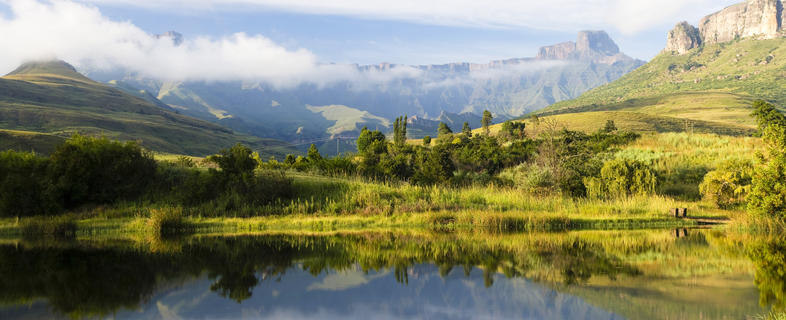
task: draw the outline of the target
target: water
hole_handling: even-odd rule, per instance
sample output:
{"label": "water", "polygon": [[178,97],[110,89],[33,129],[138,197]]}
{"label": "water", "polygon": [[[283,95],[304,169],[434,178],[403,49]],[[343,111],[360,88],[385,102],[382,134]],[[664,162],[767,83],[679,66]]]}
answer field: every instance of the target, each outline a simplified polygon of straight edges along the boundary
{"label": "water", "polygon": [[365,233],[338,235],[191,236],[174,239],[12,240],[0,243],[0,319],[49,318],[189,319],[200,318],[359,319],[715,319],[743,319],[781,307],[786,286],[784,256],[786,242],[710,230],[659,230],[651,231],[594,231],[532,234],[446,233],[432,231]]}

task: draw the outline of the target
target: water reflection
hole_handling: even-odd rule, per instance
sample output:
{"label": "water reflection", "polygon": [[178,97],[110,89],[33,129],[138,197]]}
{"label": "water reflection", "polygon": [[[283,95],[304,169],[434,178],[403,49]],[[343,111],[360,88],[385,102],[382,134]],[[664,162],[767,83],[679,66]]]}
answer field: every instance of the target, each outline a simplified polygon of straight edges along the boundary
{"label": "water reflection", "polygon": [[62,314],[72,318],[116,316],[120,318],[231,318],[242,317],[347,318],[558,318],[585,319],[642,318],[720,318],[737,319],[766,311],[757,305],[760,292],[763,305],[784,306],[784,244],[732,238],[719,231],[689,230],[667,231],[623,231],[501,235],[494,234],[372,233],[327,236],[281,235],[165,239],[26,242],[0,245],[0,318]]}

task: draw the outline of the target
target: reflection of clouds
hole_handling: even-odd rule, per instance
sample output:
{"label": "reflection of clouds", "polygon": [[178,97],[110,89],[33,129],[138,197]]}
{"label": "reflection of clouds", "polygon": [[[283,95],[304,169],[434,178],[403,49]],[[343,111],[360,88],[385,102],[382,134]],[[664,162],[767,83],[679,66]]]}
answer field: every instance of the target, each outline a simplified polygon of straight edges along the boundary
{"label": "reflection of clouds", "polygon": [[232,300],[223,298],[214,292],[205,298],[195,298],[190,295],[201,296],[211,283],[206,280],[194,281],[173,292],[155,297],[140,314],[121,314],[117,318],[136,318],[145,319],[153,317],[176,318],[265,319],[473,319],[616,319],[620,317],[592,306],[575,296],[560,293],[552,289],[521,278],[507,278],[499,274],[494,274],[494,286],[487,288],[483,285],[483,270],[475,268],[467,278],[462,272],[451,272],[443,278],[439,274],[439,268],[430,264],[419,264],[406,269],[410,276],[408,284],[397,283],[390,269],[371,272],[367,275],[358,267],[339,272],[331,271],[314,276],[296,265],[280,281],[265,281],[255,288],[252,297],[239,304]]}
{"label": "reflection of clouds", "polygon": [[364,285],[375,279],[382,278],[389,274],[389,271],[378,273],[373,275],[369,275],[358,269],[341,271],[329,274],[323,278],[321,282],[315,282],[305,289],[308,291],[317,290],[343,290]]}

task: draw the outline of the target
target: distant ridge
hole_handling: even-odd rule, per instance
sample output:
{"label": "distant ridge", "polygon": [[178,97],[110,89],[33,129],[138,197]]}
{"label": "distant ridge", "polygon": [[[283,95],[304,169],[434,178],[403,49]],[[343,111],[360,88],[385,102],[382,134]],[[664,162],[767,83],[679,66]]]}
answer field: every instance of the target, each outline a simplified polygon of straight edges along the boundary
{"label": "distant ridge", "polygon": [[24,63],[16,69],[8,74],[6,76],[31,75],[54,75],[85,81],[93,81],[81,74],[72,66],[64,61],[58,60],[54,60],[52,61],[35,61]]}
{"label": "distant ridge", "polygon": [[[195,155],[208,155],[238,143],[243,143],[267,155],[281,156],[297,152],[282,141],[253,137],[235,133],[231,130],[219,125],[180,114],[163,104],[159,105],[112,87],[92,80],[80,74],[74,67],[63,61],[27,62],[8,75],[0,78],[0,131],[4,132],[3,139],[12,141],[2,141],[0,147],[26,150],[51,151],[52,138],[64,138],[76,133],[96,136],[100,135],[123,141],[140,141],[143,146],[151,150],[169,153]],[[47,142],[49,146],[41,146],[39,142]]]}

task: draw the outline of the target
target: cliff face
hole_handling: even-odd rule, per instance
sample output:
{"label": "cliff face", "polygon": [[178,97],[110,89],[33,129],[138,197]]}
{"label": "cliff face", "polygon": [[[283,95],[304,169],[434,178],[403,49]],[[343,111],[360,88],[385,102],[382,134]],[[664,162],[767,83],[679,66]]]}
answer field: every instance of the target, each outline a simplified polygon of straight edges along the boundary
{"label": "cliff face", "polygon": [[666,51],[678,54],[683,54],[690,50],[690,49],[698,47],[702,43],[702,39],[698,29],[687,22],[678,23],[673,30],[669,32],[667,42]]}
{"label": "cliff face", "polygon": [[666,50],[678,54],[683,54],[689,50],[705,43],[711,44],[731,41],[738,38],[755,37],[770,39],[783,35],[783,25],[785,16],[782,0],[748,0],[748,1],[731,6],[705,17],[700,20],[698,28],[698,38],[694,27],[685,22],[677,25],[668,35],[668,40]]}
{"label": "cliff face", "polygon": [[607,64],[612,64],[618,61],[632,59],[619,52],[619,48],[606,32],[602,31],[582,31],[578,34],[576,42],[566,42],[540,48],[539,52],[536,59],[547,60],[581,60],[590,61]]}
{"label": "cliff face", "polygon": [[765,38],[772,38],[777,37],[781,29],[783,8],[781,0],[749,0],[749,1],[728,7],[721,11],[705,17],[699,22],[699,30],[705,42],[710,43],[727,42],[738,38],[757,36],[761,36]]}

